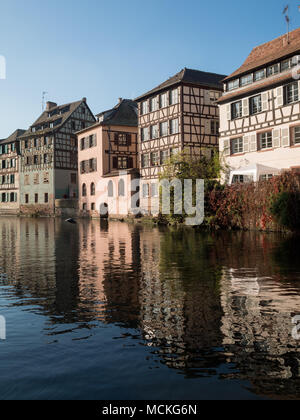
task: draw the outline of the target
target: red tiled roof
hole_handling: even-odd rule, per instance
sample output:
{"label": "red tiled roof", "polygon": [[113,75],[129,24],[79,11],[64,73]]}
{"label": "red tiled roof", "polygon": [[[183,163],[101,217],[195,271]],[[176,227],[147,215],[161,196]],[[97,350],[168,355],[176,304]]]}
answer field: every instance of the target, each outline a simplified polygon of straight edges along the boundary
{"label": "red tiled roof", "polygon": [[287,41],[288,39],[286,34],[278,38],[259,46],[254,48],[242,66],[228,77],[224,79],[226,81],[230,79],[234,78],[238,76],[277,60],[283,58],[292,54],[300,51],[300,27],[290,33],[289,38],[289,44]]}

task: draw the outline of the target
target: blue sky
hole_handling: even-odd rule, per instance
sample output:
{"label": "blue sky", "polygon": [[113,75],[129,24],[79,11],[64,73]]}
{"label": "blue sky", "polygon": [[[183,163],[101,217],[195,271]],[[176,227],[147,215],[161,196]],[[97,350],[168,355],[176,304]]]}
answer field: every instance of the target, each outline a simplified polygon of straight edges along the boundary
{"label": "blue sky", "polygon": [[249,2],[238,0],[217,1],[183,0],[50,0],[1,0],[0,27],[0,55],[5,56],[7,63],[7,80],[0,80],[0,138],[5,138],[17,128],[28,128],[41,112],[42,92],[48,91],[47,99],[61,104],[87,97],[92,111],[96,113],[114,106],[119,97],[134,98],[152,88],[185,67],[225,74],[229,74],[240,66],[253,47],[279,36],[287,30],[282,12],[286,4],[290,3],[291,25],[292,30],[300,26],[299,0],[253,0]]}

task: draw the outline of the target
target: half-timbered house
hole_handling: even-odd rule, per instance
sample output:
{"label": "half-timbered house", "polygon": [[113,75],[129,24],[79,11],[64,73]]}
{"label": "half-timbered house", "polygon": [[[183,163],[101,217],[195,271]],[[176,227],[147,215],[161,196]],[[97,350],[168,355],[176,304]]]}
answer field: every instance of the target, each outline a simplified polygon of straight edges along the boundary
{"label": "half-timbered house", "polygon": [[5,215],[18,214],[19,210],[20,189],[19,180],[19,172],[20,158],[19,154],[20,150],[19,143],[19,137],[26,132],[19,129],[6,139],[0,141],[0,214]]}
{"label": "half-timbered house", "polygon": [[130,212],[132,207],[136,207],[138,203],[133,203],[134,191],[131,191],[131,180],[139,179],[137,149],[138,117],[137,104],[131,100],[119,98],[119,102],[114,108],[97,115],[97,123],[77,133],[78,137],[79,161],[79,207],[82,215],[95,217],[104,216],[125,216]]}
{"label": "half-timbered house", "polygon": [[150,212],[157,207],[159,191],[158,184],[158,179],[165,161],[171,156],[183,151],[192,155],[204,155],[211,156],[218,148],[219,112],[216,102],[222,94],[223,86],[221,82],[225,76],[185,68],[180,72],[152,90],[137,98],[139,109],[139,162],[141,177],[141,207],[145,213]]}
{"label": "half-timbered house", "polygon": [[220,109],[220,149],[229,168],[227,179],[228,183],[255,181],[268,179],[281,172],[287,170],[300,171],[300,84],[299,80],[300,28],[287,35],[284,35],[270,42],[254,48],[242,66],[224,80],[225,94],[219,99]]}
{"label": "half-timbered house", "polygon": [[78,153],[76,132],[95,123],[95,118],[88,106],[85,98],[79,101],[60,106],[51,102],[47,103],[46,109],[34,124],[21,136],[20,151],[21,155],[20,174],[20,184],[21,188],[20,207],[21,213],[32,213],[40,212],[48,214],[55,214],[55,201],[65,199],[78,199]]}

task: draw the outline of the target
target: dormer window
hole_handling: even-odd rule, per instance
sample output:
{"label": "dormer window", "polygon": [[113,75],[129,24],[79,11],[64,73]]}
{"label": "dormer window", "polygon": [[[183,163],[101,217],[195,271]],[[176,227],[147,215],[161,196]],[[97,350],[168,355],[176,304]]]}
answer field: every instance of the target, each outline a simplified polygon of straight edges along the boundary
{"label": "dormer window", "polygon": [[268,77],[278,74],[280,71],[280,67],[279,63],[272,65],[267,68],[267,75]]}
{"label": "dormer window", "polygon": [[258,81],[264,79],[265,77],[265,69],[261,69],[263,70],[256,71],[254,74],[254,81]]}
{"label": "dormer window", "polygon": [[282,62],[281,63],[281,71],[285,71],[291,68],[291,59],[287,59],[289,60],[286,60]]}
{"label": "dormer window", "polygon": [[253,74],[248,74],[250,75],[243,76],[241,79],[241,86],[245,86],[249,84],[253,83]]}
{"label": "dormer window", "polygon": [[228,91],[231,91],[235,89],[239,88],[239,79],[235,79],[237,80],[230,81],[227,86],[228,86]]}

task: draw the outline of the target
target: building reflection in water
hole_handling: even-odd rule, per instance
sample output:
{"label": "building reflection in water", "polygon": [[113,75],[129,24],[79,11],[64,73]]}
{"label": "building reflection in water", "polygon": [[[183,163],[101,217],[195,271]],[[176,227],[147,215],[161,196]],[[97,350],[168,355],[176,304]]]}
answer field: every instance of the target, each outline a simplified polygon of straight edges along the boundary
{"label": "building reflection in water", "polygon": [[15,295],[18,304],[47,317],[47,336],[80,329],[92,330],[102,325],[115,325],[152,350],[153,359],[147,363],[160,362],[190,378],[213,376],[229,379],[242,379],[250,382],[253,391],[260,395],[289,397],[300,395],[299,366],[299,343],[292,338],[292,317],[300,313],[300,261],[297,257],[298,239],[284,240],[278,236],[249,233],[231,233],[209,234],[188,230],[156,229],[134,225],[84,220],[77,225],[70,225],[58,220],[28,219],[0,219],[1,250],[0,255],[0,280],[2,285],[10,287],[7,296]]}

